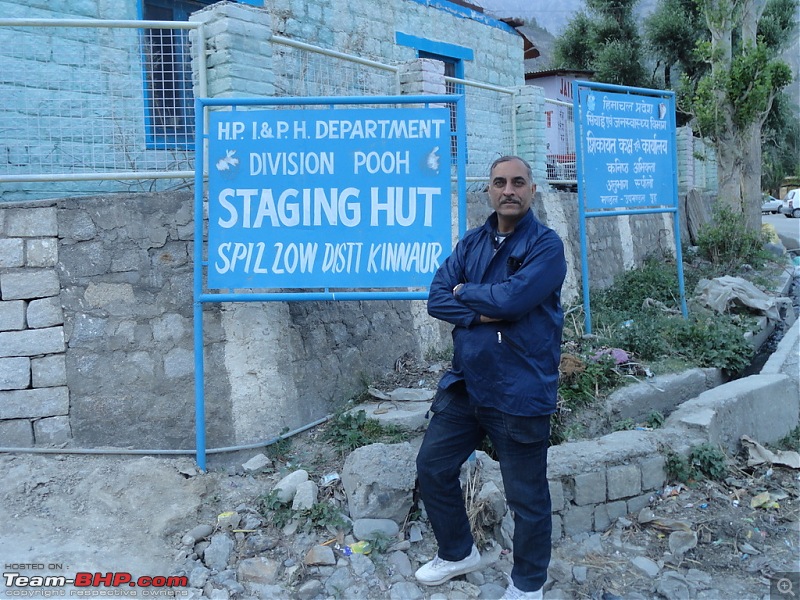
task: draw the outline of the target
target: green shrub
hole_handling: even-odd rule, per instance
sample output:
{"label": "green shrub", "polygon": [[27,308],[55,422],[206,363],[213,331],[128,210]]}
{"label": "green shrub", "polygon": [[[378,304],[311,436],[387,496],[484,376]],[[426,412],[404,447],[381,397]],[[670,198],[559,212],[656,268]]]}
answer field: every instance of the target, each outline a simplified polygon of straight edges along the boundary
{"label": "green shrub", "polygon": [[278,497],[277,492],[271,491],[260,498],[258,505],[259,513],[269,520],[271,524],[278,528],[282,528],[293,520],[299,521],[300,528],[307,532],[315,528],[331,530],[345,530],[350,527],[343,517],[340,509],[334,504],[330,502],[317,502],[309,509],[296,511],[286,504],[282,503]]}
{"label": "green shrub", "polygon": [[585,369],[568,377],[563,377],[559,383],[559,396],[565,407],[571,410],[590,404],[599,396],[605,394],[619,386],[623,377],[616,369],[614,359],[606,354],[595,359],[591,358],[584,358]]}
{"label": "green shrub", "polygon": [[329,421],[324,430],[324,439],[332,443],[342,452],[351,451],[366,445],[379,442],[394,443],[406,440],[409,436],[408,432],[399,427],[382,425],[377,419],[367,418],[365,410],[360,410],[355,413],[341,413]]}
{"label": "green shrub", "polygon": [[657,429],[663,426],[665,419],[664,415],[659,411],[652,411],[649,415],[645,422],[645,425],[653,429]]}
{"label": "green shrub", "polygon": [[649,361],[674,354],[676,350],[670,337],[664,333],[669,330],[672,321],[682,319],[678,317],[666,315],[651,310],[637,312],[634,318],[629,320],[627,326],[614,328],[609,330],[608,341],[609,345],[621,348],[636,355],[641,360]]}
{"label": "green shrub", "polygon": [[627,418],[622,420],[615,423],[612,428],[613,431],[623,431],[635,429],[636,425],[635,421],[631,418]]}
{"label": "green shrub", "polygon": [[762,267],[768,258],[768,254],[763,249],[764,244],[770,240],[761,230],[753,231],[746,226],[744,215],[733,211],[731,207],[718,202],[714,207],[712,222],[701,226],[698,232],[697,241],[701,256],[716,264],[731,264],[739,265],[743,263],[748,263],[755,267]]}
{"label": "green shrub", "polygon": [[[662,258],[649,257],[640,268],[629,270],[617,277],[612,285],[606,289],[593,294],[592,305],[596,304],[621,316],[641,312],[644,299],[649,298],[662,302],[669,307],[677,307],[679,303],[679,290],[676,263],[666,261]],[[620,319],[622,322],[631,316]]]}
{"label": "green shrub", "polygon": [[675,481],[686,484],[692,483],[694,479],[694,475],[689,462],[684,456],[670,451],[666,457],[666,472],[670,481]]}
{"label": "green shrub", "polygon": [[726,456],[718,447],[708,443],[704,443],[692,448],[689,458],[694,471],[710,479],[717,481],[722,480],[727,473],[728,469]]}
{"label": "green shrub", "polygon": [[726,456],[718,447],[708,443],[704,443],[691,448],[688,458],[670,451],[666,453],[666,471],[670,480],[676,481],[687,484],[691,484],[699,480],[706,478],[718,481],[722,480],[727,475],[728,469]]}
{"label": "green shrub", "polygon": [[608,335],[607,343],[635,354],[639,360],[652,361],[672,356],[681,356],[697,366],[722,368],[731,373],[738,373],[750,363],[753,353],[753,347],[745,338],[745,329],[735,323],[728,315],[690,315],[689,321],[675,315],[641,314],[627,327],[614,330]]}
{"label": "green shrub", "polygon": [[721,368],[731,373],[737,373],[743,370],[751,361],[753,354],[753,347],[744,337],[745,329],[735,324],[727,315],[694,316],[688,321],[676,321],[672,330],[668,333],[674,340],[675,346],[683,349],[683,354],[700,366]]}

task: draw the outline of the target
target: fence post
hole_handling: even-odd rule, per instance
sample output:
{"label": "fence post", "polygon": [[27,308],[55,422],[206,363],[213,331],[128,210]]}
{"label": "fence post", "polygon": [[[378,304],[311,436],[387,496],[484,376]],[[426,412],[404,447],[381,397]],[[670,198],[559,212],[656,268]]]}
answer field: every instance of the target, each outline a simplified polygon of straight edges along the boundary
{"label": "fence post", "polygon": [[516,153],[524,158],[530,163],[533,173],[533,179],[539,186],[543,186],[547,179],[546,166],[545,109],[545,95],[542,87],[526,85],[516,87],[515,104],[512,108],[516,113],[516,136],[517,146]]}
{"label": "fence post", "polygon": [[677,152],[678,188],[680,194],[684,194],[696,187],[695,183],[695,165],[693,135],[691,128],[687,126],[677,128],[676,134]]}
{"label": "fence post", "polygon": [[446,83],[444,77],[444,63],[437,60],[422,58],[408,61],[400,65],[400,95],[419,95],[446,94]]}
{"label": "fence post", "polygon": [[[269,97],[275,95],[275,78],[272,62],[272,19],[270,13],[263,9],[234,3],[218,3],[192,14],[189,20],[203,23],[207,50],[207,82],[208,97]],[[193,61],[194,80],[198,81],[197,70],[199,66],[196,55]]]}

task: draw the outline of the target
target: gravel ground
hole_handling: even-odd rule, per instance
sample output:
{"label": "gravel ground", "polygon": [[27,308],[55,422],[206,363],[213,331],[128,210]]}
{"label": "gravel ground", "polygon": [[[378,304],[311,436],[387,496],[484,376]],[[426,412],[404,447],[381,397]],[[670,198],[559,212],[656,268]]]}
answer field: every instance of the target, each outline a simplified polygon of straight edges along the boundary
{"label": "gravel ground", "polygon": [[[355,598],[431,599],[497,598],[503,592],[512,557],[495,544],[482,548],[485,563],[481,571],[430,589],[415,585],[413,570],[435,553],[435,544],[423,518],[420,523],[421,540],[415,541],[409,526],[402,529],[393,547],[377,548],[368,555],[338,556],[332,565],[307,564],[308,550],[331,539],[332,533],[322,528],[275,527],[273,512],[260,513],[261,499],[291,466],[303,465],[315,478],[341,469],[345,457],[322,441],[321,427],[292,437],[289,448],[271,449],[273,465],[256,474],[245,474],[240,465],[257,452],[210,459],[208,474],[195,473],[193,458],[15,454],[0,455],[0,557],[4,566],[0,595],[7,597],[74,595],[143,597],[170,594],[186,597],[237,598]],[[603,533],[556,542],[545,598],[637,599],[648,598],[762,599],[789,598],[800,591],[797,575],[799,554],[798,471],[783,467],[748,467],[744,456],[730,457],[728,476],[721,482],[700,482],[693,487],[669,485],[651,500],[650,515],[628,515]],[[207,571],[194,588],[155,589],[130,586],[62,589],[20,585],[23,577],[52,576],[72,577],[77,573],[131,573],[131,577],[189,575],[191,566]],[[219,515],[234,510],[245,518],[246,530],[227,534],[232,543],[225,568],[208,569],[195,554],[200,548],[181,539],[198,525],[219,531]],[[677,559],[670,545],[670,533],[687,527],[697,534],[698,543]],[[763,492],[772,494],[767,505],[752,506]],[[344,493],[333,485],[328,496],[341,502]],[[263,572],[252,575],[253,558],[258,558]],[[402,377],[385,383],[399,386]],[[800,304],[795,286],[795,306]],[[418,382],[419,372],[409,374]]]}

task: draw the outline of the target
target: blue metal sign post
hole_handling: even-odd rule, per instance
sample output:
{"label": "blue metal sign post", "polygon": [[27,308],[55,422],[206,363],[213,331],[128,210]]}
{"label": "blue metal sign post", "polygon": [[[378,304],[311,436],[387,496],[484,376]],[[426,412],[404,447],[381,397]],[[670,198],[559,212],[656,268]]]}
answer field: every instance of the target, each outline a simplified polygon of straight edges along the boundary
{"label": "blue metal sign post", "polygon": [[[195,394],[197,464],[205,471],[204,366],[202,304],[209,302],[424,299],[436,269],[450,253],[452,236],[451,138],[455,137],[459,235],[464,233],[466,220],[465,112],[462,95],[437,96],[197,99],[194,269]],[[205,219],[203,165],[207,162],[207,223]],[[453,132],[447,103],[456,105],[456,128]],[[204,222],[208,226],[207,245],[203,240]]]}
{"label": "blue metal sign post", "polygon": [[586,219],[594,217],[614,217],[637,214],[672,213],[681,306],[684,318],[688,318],[685,296],[678,206],[676,129],[674,92],[612,85],[581,81],[574,81],[573,85],[575,136],[577,148],[577,163],[583,296],[586,334],[592,333],[589,294],[588,249],[586,237]]}

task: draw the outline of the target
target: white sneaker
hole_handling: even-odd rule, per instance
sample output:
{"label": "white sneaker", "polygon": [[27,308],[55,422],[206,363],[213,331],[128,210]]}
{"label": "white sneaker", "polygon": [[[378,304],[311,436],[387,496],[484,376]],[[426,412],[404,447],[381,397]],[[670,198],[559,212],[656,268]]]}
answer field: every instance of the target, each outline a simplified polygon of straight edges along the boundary
{"label": "white sneaker", "polygon": [[480,554],[477,548],[473,545],[471,552],[467,557],[459,561],[449,561],[442,559],[437,555],[430,561],[418,569],[415,574],[416,579],[424,585],[433,586],[439,585],[456,576],[468,573],[477,569],[480,564]]}
{"label": "white sneaker", "polygon": [[530,592],[525,592],[515,587],[513,583],[510,583],[505,593],[500,600],[543,600],[543,590],[541,587],[539,590]]}

